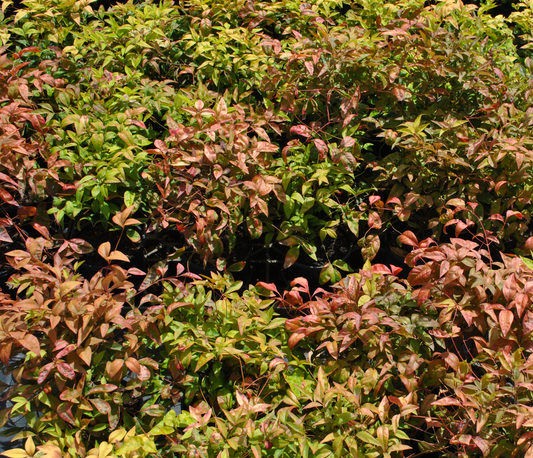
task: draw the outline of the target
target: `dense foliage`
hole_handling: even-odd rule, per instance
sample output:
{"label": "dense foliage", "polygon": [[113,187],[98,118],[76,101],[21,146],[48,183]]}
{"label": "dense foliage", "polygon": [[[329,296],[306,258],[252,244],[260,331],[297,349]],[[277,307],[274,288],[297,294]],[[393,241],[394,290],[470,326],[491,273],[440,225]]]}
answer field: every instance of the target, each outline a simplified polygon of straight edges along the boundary
{"label": "dense foliage", "polygon": [[[104,6],[93,0],[24,0],[20,6],[3,0],[0,17],[0,358],[3,377],[0,423],[4,435],[13,436],[13,449],[2,454],[12,458],[255,457],[533,457],[533,201],[533,60],[533,3],[518,0],[509,16],[493,14],[494,3],[340,0],[281,1],[149,0]],[[5,426],[23,417],[23,426]]]}

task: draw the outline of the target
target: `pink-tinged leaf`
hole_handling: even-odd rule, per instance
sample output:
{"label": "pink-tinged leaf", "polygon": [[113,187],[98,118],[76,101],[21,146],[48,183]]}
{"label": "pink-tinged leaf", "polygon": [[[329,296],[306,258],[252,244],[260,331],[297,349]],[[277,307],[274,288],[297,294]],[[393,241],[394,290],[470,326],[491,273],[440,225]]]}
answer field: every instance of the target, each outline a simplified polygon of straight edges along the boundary
{"label": "pink-tinged leaf", "polygon": [[10,243],[14,242],[13,241],[6,230],[4,226],[0,225],[0,241]]}
{"label": "pink-tinged leaf", "polygon": [[111,411],[111,407],[107,401],[100,399],[90,399],[90,401],[96,408],[99,412],[103,414],[107,414]]}
{"label": "pink-tinged leaf", "polygon": [[381,200],[381,197],[376,195],[374,195],[369,197],[369,202],[371,206],[377,202]]}
{"label": "pink-tinged leaf", "polygon": [[311,136],[311,132],[309,128],[307,126],[303,125],[300,125],[296,126],[292,126],[290,130],[291,134],[299,135],[303,137],[308,138]]}
{"label": "pink-tinged leaf", "polygon": [[176,302],[174,303],[169,305],[167,309],[167,314],[169,314],[169,315],[176,309],[183,307],[193,307],[193,305],[192,303],[184,302]]}
{"label": "pink-tinged leaf", "polygon": [[133,329],[131,325],[128,320],[121,316],[122,315],[116,315],[118,316],[114,316],[110,321],[113,323],[117,324],[123,328],[126,328],[131,330]]}
{"label": "pink-tinged leaf", "polygon": [[38,379],[37,377],[37,382],[38,384],[42,384],[45,380],[49,374],[54,365],[54,363],[48,363],[40,369]]}
{"label": "pink-tinged leaf", "polygon": [[371,271],[374,273],[379,273],[387,275],[391,275],[392,273],[391,271],[386,265],[382,264],[374,264],[373,266],[372,264]]}
{"label": "pink-tinged leaf", "polygon": [[505,281],[503,287],[503,292],[505,299],[509,302],[513,299],[516,294],[517,290],[517,285],[514,273],[513,272]]}
{"label": "pink-tinged leaf", "polygon": [[356,142],[354,138],[349,136],[347,136],[343,138],[340,145],[341,148],[349,148],[355,145]]}
{"label": "pink-tinged leaf", "polygon": [[138,375],[139,380],[144,381],[149,380],[151,376],[150,370],[146,367],[146,366],[142,365],[140,367],[140,372]]}
{"label": "pink-tinged leaf", "polygon": [[427,283],[422,286],[422,288],[415,290],[412,295],[412,298],[417,300],[417,305],[421,305],[425,302],[430,299],[431,295],[431,292],[434,285],[433,283]]}
{"label": "pink-tinged leaf", "polygon": [[522,213],[517,211],[509,210],[507,210],[506,215],[506,219],[508,219],[513,216],[518,218],[519,219],[523,219],[524,217]]}
{"label": "pink-tinged leaf", "polygon": [[19,340],[18,343],[28,350],[32,352],[38,356],[40,356],[40,347],[39,340],[34,336],[30,334],[26,334],[23,339]]}
{"label": "pink-tinged leaf", "polygon": [[465,205],[466,205],[464,200],[459,198],[452,198],[454,199],[450,199],[447,203],[447,205],[458,207],[465,207]]}
{"label": "pink-tinged leaf", "polygon": [[393,88],[394,95],[395,95],[398,101],[403,101],[405,97],[406,92],[406,88],[402,85],[398,85]]}
{"label": "pink-tinged leaf", "polygon": [[405,231],[404,233],[399,236],[398,240],[403,244],[410,246],[417,247],[419,244],[417,238],[413,232],[409,231]]}
{"label": "pink-tinged leaf", "polygon": [[136,374],[140,374],[141,370],[141,366],[138,361],[137,359],[131,357],[127,359],[125,363],[129,370],[130,370]]}
{"label": "pink-tinged leaf", "polygon": [[290,267],[295,263],[299,256],[300,247],[298,246],[292,246],[288,251],[286,255],[284,263],[283,268],[286,269]]}
{"label": "pink-tinged leaf", "polygon": [[18,87],[19,92],[24,101],[28,102],[29,100],[29,89],[27,85],[25,84],[19,84]]}
{"label": "pink-tinged leaf", "polygon": [[12,195],[4,189],[5,188],[0,187],[0,198],[10,205],[18,206],[18,204],[14,199]]}
{"label": "pink-tinged leaf", "polygon": [[110,242],[105,242],[101,244],[98,249],[98,253],[107,261],[108,261],[108,257],[110,253],[111,249],[111,247]]}
{"label": "pink-tinged leaf", "polygon": [[512,324],[514,320],[514,315],[512,311],[508,310],[502,310],[499,314],[499,323],[504,337],[506,337],[511,328]]}
{"label": "pink-tinged leaf", "polygon": [[122,359],[118,359],[111,362],[107,362],[106,365],[106,371],[110,376],[113,379],[118,376],[121,372],[124,365],[124,360]]}
{"label": "pink-tinged leaf", "polygon": [[71,424],[75,424],[75,422],[74,418],[72,414],[71,407],[70,403],[63,403],[58,406],[57,411],[57,412],[62,419],[67,422]]}
{"label": "pink-tinged leaf", "polygon": [[477,436],[473,438],[473,441],[476,445],[482,452],[484,456],[488,456],[488,454],[490,450],[490,448],[486,441],[481,438],[482,437]]}
{"label": "pink-tinged leaf", "polygon": [[411,286],[415,286],[422,285],[429,282],[432,277],[433,273],[432,265],[426,264],[423,265],[415,266],[411,271],[408,276],[408,281]]}
{"label": "pink-tinged leaf", "polygon": [[301,340],[306,337],[306,336],[305,332],[297,332],[293,334],[290,337],[288,341],[288,345],[291,349]]}
{"label": "pink-tinged leaf", "polygon": [[314,144],[318,151],[320,156],[320,158],[324,158],[328,151],[328,147],[326,143],[322,140],[320,139],[313,139]]}
{"label": "pink-tinged leaf", "polygon": [[447,364],[455,371],[459,370],[460,361],[457,355],[453,353],[449,352],[442,353],[442,357]]}
{"label": "pink-tinged leaf", "polygon": [[288,366],[288,364],[284,359],[280,358],[274,358],[269,364],[269,369],[272,369],[278,366],[278,365],[282,365],[286,367]]}
{"label": "pink-tinged leaf", "polygon": [[146,129],[146,126],[144,122],[140,120],[130,120],[130,123],[134,125],[143,129]]}
{"label": "pink-tinged leaf", "polygon": [[524,154],[520,152],[516,152],[515,154],[517,166],[517,169],[520,170],[522,166],[524,158]]}
{"label": "pink-tinged leaf", "polygon": [[165,414],[165,409],[160,406],[161,405],[155,404],[154,405],[146,407],[141,410],[141,412],[153,417],[160,417]]}
{"label": "pink-tinged leaf", "polygon": [[56,359],[61,359],[72,351],[76,349],[76,347],[74,344],[70,344],[64,348],[56,355]]}
{"label": "pink-tinged leaf", "polygon": [[109,323],[102,323],[100,327],[100,333],[102,338],[106,338],[104,337],[106,336],[110,326]]}
{"label": "pink-tinged leaf", "polygon": [[68,364],[63,362],[58,362],[57,365],[58,371],[65,377],[71,380],[75,380],[76,374],[73,368]]}
{"label": "pink-tinged leaf", "polygon": [[128,275],[140,276],[145,275],[147,273],[137,268],[129,268],[127,271]]}
{"label": "pink-tinged leaf", "polygon": [[72,249],[75,252],[79,254],[86,254],[91,252],[95,250],[94,249],[92,245],[84,240],[82,239],[76,238],[68,241],[69,245]]}
{"label": "pink-tinged leaf", "polygon": [[101,384],[103,385],[99,385],[92,388],[87,392],[87,396],[98,393],[107,393],[115,391],[115,390],[119,388],[115,385],[111,384]]}
{"label": "pink-tinged leaf", "polygon": [[516,297],[514,302],[517,312],[518,317],[520,318],[524,312],[528,304],[528,297],[527,295],[523,293],[519,293]]}
{"label": "pink-tinged leaf", "polygon": [[[309,284],[307,279],[303,277],[298,277],[291,281],[291,287],[293,287],[297,285],[301,286],[303,288],[303,292],[305,292],[309,293]],[[301,289],[298,290],[302,291]]]}
{"label": "pink-tinged leaf", "polygon": [[493,220],[501,221],[503,223],[505,221],[502,215],[498,214],[493,214],[489,216],[488,219]]}
{"label": "pink-tinged leaf", "polygon": [[277,292],[277,288],[274,283],[266,283],[261,281],[257,283],[257,286],[260,286],[268,291]]}
{"label": "pink-tinged leaf", "polygon": [[313,75],[314,71],[314,66],[312,62],[308,61],[307,60],[304,64],[310,75]]}
{"label": "pink-tinged leaf", "polygon": [[461,402],[454,398],[449,397],[445,397],[433,402],[432,401],[432,405],[443,406],[457,406],[462,407],[462,406]]}
{"label": "pink-tinged leaf", "polygon": [[532,439],[533,439],[533,431],[529,431],[531,432],[527,432],[520,437],[517,442],[517,445],[521,445],[523,443]]}
{"label": "pink-tinged leaf", "polygon": [[390,270],[391,268],[392,275],[396,276],[404,269],[397,266],[391,265],[390,266]]}
{"label": "pink-tinged leaf", "polygon": [[71,402],[81,396],[81,390],[75,389],[66,389],[61,393],[59,398],[63,401],[69,401]]}
{"label": "pink-tinged leaf", "polygon": [[109,263],[110,260],[114,260],[126,262],[130,262],[129,258],[126,255],[119,251],[114,251],[110,253],[106,259]]}
{"label": "pink-tinged leaf", "polygon": [[504,180],[499,182],[495,185],[495,191],[499,194],[501,187],[509,183],[509,182]]}

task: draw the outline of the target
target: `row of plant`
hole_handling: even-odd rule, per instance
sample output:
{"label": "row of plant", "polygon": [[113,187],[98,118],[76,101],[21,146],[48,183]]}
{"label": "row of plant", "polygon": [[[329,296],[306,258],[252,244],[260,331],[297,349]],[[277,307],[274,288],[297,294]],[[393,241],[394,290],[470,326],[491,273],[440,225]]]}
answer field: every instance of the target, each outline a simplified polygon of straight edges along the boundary
{"label": "row of plant", "polygon": [[527,41],[531,9],[525,4],[507,20],[489,15],[485,7],[442,2],[423,9],[418,1],[369,7],[366,3],[320,2],[315,5],[291,3],[247,5],[129,3],[95,11],[90,1],[66,2],[25,2],[25,7],[5,21],[2,54],[2,81],[3,159],[1,169],[3,210],[2,240],[10,243],[21,224],[30,224],[44,236],[61,231],[71,237],[89,224],[116,231],[122,228],[113,218],[129,206],[136,217],[125,232],[135,245],[147,234],[169,226],[181,231],[202,262],[224,265],[243,225],[251,238],[284,246],[285,268],[293,264],[302,253],[325,266],[322,281],[341,278],[338,269],[349,269],[340,257],[328,259],[327,250],[339,233],[350,236],[362,249],[362,259],[373,259],[388,231],[390,240],[407,227],[440,240],[443,227],[455,217],[448,204],[477,203],[475,217],[465,214],[462,218],[488,230],[512,249],[527,239],[531,196],[529,134],[530,62],[516,46]]}
{"label": "row of plant", "polygon": [[[162,295],[143,295],[147,284],[135,289],[130,279],[140,272],[112,264],[123,255],[104,244],[97,251],[111,264],[89,279],[76,273],[78,255],[67,247],[51,259],[45,238],[27,240],[27,251],[13,251],[7,256],[17,272],[9,282],[25,299],[2,295],[0,358],[18,382],[7,393],[14,405],[2,412],[2,421],[23,414],[29,426],[16,437],[24,440],[24,448],[3,452],[7,457],[123,457],[143,456],[264,457],[412,456],[433,450],[435,456],[531,456],[532,397],[532,260],[502,255],[501,262],[493,261],[485,247],[457,238],[438,246],[431,238],[419,242],[411,231],[400,236],[413,250],[407,262],[427,261],[414,267],[406,282],[395,277],[396,269],[379,264],[369,265],[335,285],[335,292],[310,291],[306,278],[294,279],[292,289],[281,294],[273,284],[261,283],[239,295],[241,285],[226,274],[203,279],[180,268],[176,277],[164,281]],[[274,306],[294,318],[279,317]],[[139,297],[145,311],[134,304]]]}
{"label": "row of plant", "polygon": [[449,0],[428,4],[418,0],[378,2],[332,0],[292,1],[131,1],[105,8],[90,0],[26,0],[19,9],[3,0],[0,15],[0,360],[13,381],[4,391],[0,427],[24,416],[25,427],[3,430],[25,445],[3,454],[12,457],[94,457],[177,456],[228,457],[450,456],[532,457],[531,380],[531,228],[531,43],[532,5],[520,1],[509,18],[490,14],[491,4],[477,6]]}

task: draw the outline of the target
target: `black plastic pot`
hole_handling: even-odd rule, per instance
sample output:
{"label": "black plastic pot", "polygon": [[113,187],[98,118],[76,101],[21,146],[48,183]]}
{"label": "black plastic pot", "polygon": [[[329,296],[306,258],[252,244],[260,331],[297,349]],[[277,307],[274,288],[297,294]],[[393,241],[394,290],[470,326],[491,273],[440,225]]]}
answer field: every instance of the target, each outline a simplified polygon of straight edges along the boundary
{"label": "black plastic pot", "polygon": [[[324,285],[320,285],[320,276],[322,269],[328,264],[319,264],[309,265],[298,260],[290,268],[286,269],[287,275],[291,280],[298,277],[302,277],[307,279],[311,291],[312,291],[320,287],[324,288]],[[354,251],[354,243],[351,241],[348,251],[341,259],[343,261],[348,263]],[[334,262],[334,258],[329,261]]]}

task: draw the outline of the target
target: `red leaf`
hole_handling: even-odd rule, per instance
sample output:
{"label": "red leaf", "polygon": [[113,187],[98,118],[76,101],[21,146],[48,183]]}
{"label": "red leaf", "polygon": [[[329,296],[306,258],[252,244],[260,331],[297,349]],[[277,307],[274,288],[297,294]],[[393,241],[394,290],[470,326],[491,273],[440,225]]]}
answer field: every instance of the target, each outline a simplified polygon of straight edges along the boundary
{"label": "red leaf", "polygon": [[398,240],[403,244],[415,247],[417,247],[419,243],[418,242],[417,238],[413,232],[409,231],[405,231],[402,235],[400,235]]}
{"label": "red leaf", "polygon": [[62,375],[71,380],[75,379],[76,374],[73,368],[68,364],[63,362],[59,362],[57,365],[58,370]]}
{"label": "red leaf", "polygon": [[38,379],[37,377],[37,382],[38,384],[42,384],[47,377],[51,370],[54,365],[54,363],[48,363],[40,369]]}
{"label": "red leaf", "polygon": [[371,271],[374,273],[379,273],[387,275],[391,275],[392,273],[391,271],[386,265],[382,264],[374,264],[373,266],[372,264]]}
{"label": "red leaf", "polygon": [[0,241],[11,243],[13,242],[13,241],[4,227],[5,226],[0,225]]}
{"label": "red leaf", "polygon": [[511,328],[512,324],[514,320],[514,313],[508,310],[502,310],[499,315],[499,322],[504,338],[507,335]]}
{"label": "red leaf", "polygon": [[319,153],[321,159],[322,158],[323,159],[328,151],[328,147],[326,143],[323,140],[319,139],[313,139],[313,141]]}
{"label": "red leaf", "polygon": [[409,274],[408,277],[408,281],[411,286],[415,286],[422,285],[426,283],[431,279],[433,272],[431,265],[427,264],[423,264],[425,265],[415,266]]}
{"label": "red leaf", "polygon": [[70,344],[61,350],[56,356],[57,359],[61,359],[75,349],[77,347],[73,344]]}
{"label": "red leaf", "polygon": [[0,188],[0,198],[10,205],[18,206],[18,204],[13,198],[11,194],[1,187]]}
{"label": "red leaf", "polygon": [[489,218],[497,221],[501,221],[503,223],[506,221],[502,218],[504,217],[498,213],[493,214],[495,215],[490,215]]}
{"label": "red leaf", "polygon": [[290,132],[293,134],[299,135],[304,137],[307,138],[311,136],[310,130],[307,126],[303,125],[297,125],[299,126],[295,126],[291,127]]}
{"label": "red leaf", "polygon": [[483,456],[488,456],[488,454],[490,450],[490,448],[486,441],[481,438],[481,437],[478,436],[473,438],[473,441],[482,452]]}
{"label": "red leaf", "polygon": [[295,332],[297,333],[291,335],[288,341],[288,345],[291,349],[301,340],[306,337],[305,332]]}
{"label": "red leaf", "polygon": [[396,85],[393,89],[394,94],[399,101],[403,101],[405,97],[406,91],[405,87],[402,85],[398,85],[397,87]]}
{"label": "red leaf", "polygon": [[519,293],[516,297],[514,301],[517,312],[518,317],[520,318],[525,310],[528,304],[528,297],[527,295],[523,293]]}
{"label": "red leaf", "polygon": [[69,423],[74,424],[75,422],[74,418],[71,411],[71,407],[70,403],[63,403],[58,406],[57,411],[57,412],[62,419]]}
{"label": "red leaf", "polygon": [[509,217],[514,216],[518,218],[519,219],[523,219],[524,217],[522,213],[520,212],[511,210],[507,210],[506,215],[506,219],[511,218]]}
{"label": "red leaf", "polygon": [[100,399],[90,399],[90,401],[96,408],[100,413],[104,414],[108,414],[111,410],[109,403],[104,400]]}
{"label": "red leaf", "polygon": [[340,147],[343,148],[349,148],[353,146],[356,142],[354,138],[349,136],[345,136],[341,142]]}
{"label": "red leaf", "polygon": [[517,290],[517,286],[515,276],[513,272],[505,281],[503,287],[503,292],[505,299],[509,302],[513,299],[516,294]]}
{"label": "red leaf", "polygon": [[266,283],[261,281],[257,283],[257,286],[260,286],[268,291],[277,292],[277,288],[274,283]]}
{"label": "red leaf", "polygon": [[87,393],[87,395],[95,394],[96,393],[107,393],[115,391],[118,387],[116,385],[110,384],[103,384],[94,387],[90,389]]}

